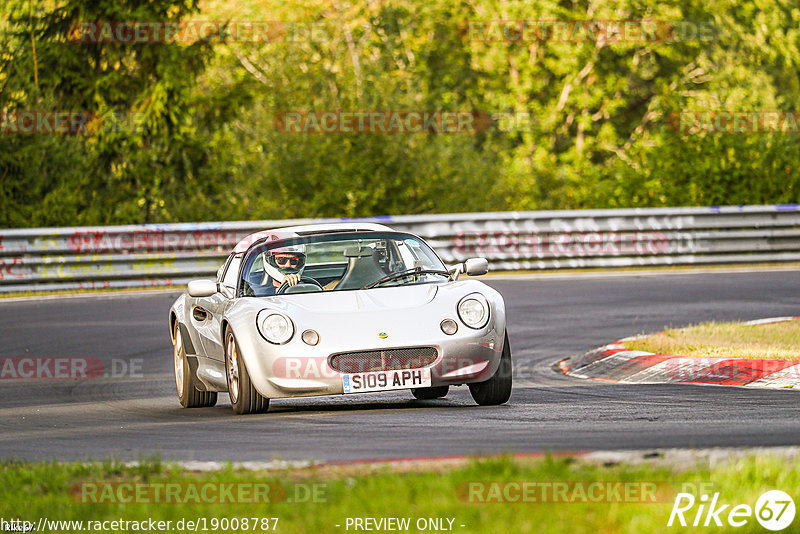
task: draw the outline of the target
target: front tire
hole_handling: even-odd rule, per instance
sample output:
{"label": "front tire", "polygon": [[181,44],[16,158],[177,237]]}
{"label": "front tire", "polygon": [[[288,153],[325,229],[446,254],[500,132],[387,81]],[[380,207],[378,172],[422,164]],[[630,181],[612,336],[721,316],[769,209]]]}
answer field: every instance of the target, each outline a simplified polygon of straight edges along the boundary
{"label": "front tire", "polygon": [[419,400],[430,400],[444,397],[448,394],[449,390],[449,386],[437,386],[439,387],[416,388],[411,390],[414,397]]}
{"label": "front tire", "polygon": [[180,404],[185,408],[210,407],[215,405],[217,401],[217,392],[202,391],[197,388],[198,382],[186,356],[185,347],[179,324],[176,321],[173,339],[174,339],[174,348],[173,352],[176,386]]}
{"label": "front tire", "polygon": [[499,367],[493,376],[488,380],[484,382],[469,384],[470,393],[477,404],[482,406],[499,405],[508,401],[510,397],[512,389],[512,372],[511,349],[507,333],[506,333]]}
{"label": "front tire", "polygon": [[239,415],[246,414],[263,413],[267,411],[269,406],[269,399],[260,395],[252,384],[247,368],[239,350],[238,344],[231,329],[227,327],[225,337],[225,357],[227,382],[231,401],[234,412]]}

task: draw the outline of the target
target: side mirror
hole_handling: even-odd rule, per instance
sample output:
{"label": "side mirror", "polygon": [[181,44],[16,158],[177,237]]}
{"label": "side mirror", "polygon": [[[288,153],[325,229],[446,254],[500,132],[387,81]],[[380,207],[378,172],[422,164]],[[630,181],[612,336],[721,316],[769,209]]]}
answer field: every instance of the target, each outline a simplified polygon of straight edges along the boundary
{"label": "side mirror", "polygon": [[192,297],[198,298],[199,297],[206,297],[214,295],[217,291],[217,283],[210,280],[193,280],[188,283],[188,294]]}
{"label": "side mirror", "polygon": [[448,266],[448,271],[450,275],[451,281],[457,281],[463,269],[463,264],[459,264],[452,266]]}
{"label": "side mirror", "polygon": [[488,263],[487,259],[483,258],[468,258],[464,263],[464,272],[469,276],[478,276],[486,274],[488,271]]}

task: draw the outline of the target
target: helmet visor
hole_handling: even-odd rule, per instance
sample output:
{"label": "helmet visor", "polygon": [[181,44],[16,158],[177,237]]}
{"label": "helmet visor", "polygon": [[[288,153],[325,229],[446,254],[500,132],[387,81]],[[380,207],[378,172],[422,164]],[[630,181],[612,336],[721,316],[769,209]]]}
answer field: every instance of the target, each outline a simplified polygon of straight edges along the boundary
{"label": "helmet visor", "polygon": [[284,274],[296,274],[302,272],[306,261],[306,257],[304,253],[291,251],[291,252],[272,251],[267,256],[267,262],[272,266],[276,268]]}

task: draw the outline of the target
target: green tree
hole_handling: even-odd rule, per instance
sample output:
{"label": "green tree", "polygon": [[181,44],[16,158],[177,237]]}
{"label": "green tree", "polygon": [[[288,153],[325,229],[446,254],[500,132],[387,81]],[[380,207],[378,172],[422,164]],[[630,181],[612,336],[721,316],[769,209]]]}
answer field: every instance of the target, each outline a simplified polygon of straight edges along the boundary
{"label": "green tree", "polygon": [[214,183],[197,183],[198,170],[206,163],[205,139],[195,126],[195,106],[187,99],[211,52],[211,46],[202,42],[189,46],[173,43],[76,42],[75,30],[86,21],[178,21],[197,10],[196,1],[162,1],[134,0],[129,2],[74,0],[54,3],[13,0],[6,8],[9,15],[5,52],[0,60],[0,108],[7,117],[23,111],[59,111],[87,114],[87,132],[75,135],[9,134],[0,136],[0,187],[4,201],[0,210],[0,225],[18,225],[27,220],[35,224],[83,224],[151,222],[169,219],[168,203],[178,195],[184,201],[201,197]]}

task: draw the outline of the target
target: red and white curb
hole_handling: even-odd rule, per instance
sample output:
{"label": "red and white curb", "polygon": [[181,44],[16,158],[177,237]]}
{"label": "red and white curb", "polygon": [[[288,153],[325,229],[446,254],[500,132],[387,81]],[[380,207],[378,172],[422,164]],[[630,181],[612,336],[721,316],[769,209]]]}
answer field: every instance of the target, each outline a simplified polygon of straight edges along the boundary
{"label": "red and white curb", "polygon": [[[718,358],[682,357],[629,350],[623,345],[629,338],[605,346],[578,358],[574,362],[569,359],[559,362],[558,366],[564,374],[578,378],[624,383],[658,384],[663,383],[681,383],[722,385],[774,389],[800,389],[800,361]],[[800,319],[800,317],[777,317],[748,322],[743,324],[754,325]]]}

